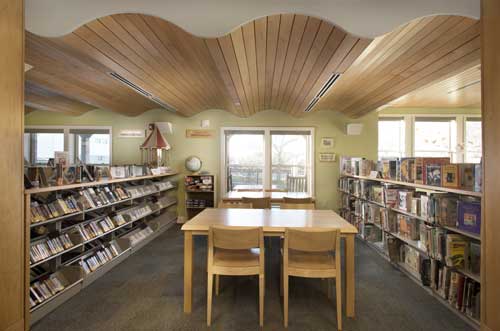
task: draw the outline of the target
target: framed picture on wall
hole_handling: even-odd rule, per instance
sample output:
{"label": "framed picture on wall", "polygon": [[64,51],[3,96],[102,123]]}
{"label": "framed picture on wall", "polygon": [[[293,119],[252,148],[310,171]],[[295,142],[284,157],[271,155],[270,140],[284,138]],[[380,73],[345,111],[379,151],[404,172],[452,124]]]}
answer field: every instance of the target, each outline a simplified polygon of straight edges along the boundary
{"label": "framed picture on wall", "polygon": [[321,140],[320,147],[323,149],[330,149],[334,147],[334,139],[331,137],[322,137]]}

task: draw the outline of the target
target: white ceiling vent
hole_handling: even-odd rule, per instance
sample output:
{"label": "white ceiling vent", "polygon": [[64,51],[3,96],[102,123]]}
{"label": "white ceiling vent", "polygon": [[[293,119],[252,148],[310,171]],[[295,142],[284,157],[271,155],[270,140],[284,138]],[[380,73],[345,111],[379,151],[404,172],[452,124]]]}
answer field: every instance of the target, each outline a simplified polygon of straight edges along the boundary
{"label": "white ceiling vent", "polygon": [[312,110],[312,109],[320,99],[335,83],[340,77],[342,75],[339,73],[333,73],[327,81],[316,95],[310,102],[306,108],[305,108],[304,112],[308,112]]}
{"label": "white ceiling vent", "polygon": [[172,112],[176,112],[176,109],[160,99],[154,96],[149,92],[138,86],[119,74],[114,72],[110,72],[109,74],[115,79],[130,88],[154,102],[163,108],[167,110]]}

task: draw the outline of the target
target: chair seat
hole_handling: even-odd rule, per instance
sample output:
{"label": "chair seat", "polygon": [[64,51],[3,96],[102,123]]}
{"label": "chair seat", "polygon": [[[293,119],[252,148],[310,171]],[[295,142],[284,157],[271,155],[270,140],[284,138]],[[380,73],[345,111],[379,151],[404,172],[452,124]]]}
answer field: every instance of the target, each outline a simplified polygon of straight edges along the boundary
{"label": "chair seat", "polygon": [[305,252],[299,251],[289,250],[289,260],[288,264],[289,268],[297,269],[318,270],[335,270],[335,261],[334,256],[327,252]]}
{"label": "chair seat", "polygon": [[258,248],[254,248],[246,250],[236,250],[224,249],[216,248],[214,254],[213,265],[217,267],[229,267],[240,268],[255,267],[259,267],[259,257],[260,251]]}

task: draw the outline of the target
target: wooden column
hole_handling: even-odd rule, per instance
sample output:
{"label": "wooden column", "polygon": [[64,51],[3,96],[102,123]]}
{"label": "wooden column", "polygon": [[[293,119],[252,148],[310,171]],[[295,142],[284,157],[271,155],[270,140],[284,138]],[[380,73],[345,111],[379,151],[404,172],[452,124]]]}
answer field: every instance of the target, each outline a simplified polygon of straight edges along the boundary
{"label": "wooden column", "polygon": [[24,201],[23,196],[23,153],[24,87],[24,15],[22,0],[0,0],[0,146],[0,227],[1,231],[0,250],[0,330],[16,331],[24,329],[24,288],[25,252],[23,210]]}
{"label": "wooden column", "polygon": [[482,330],[491,331],[500,330],[500,200],[500,45],[499,41],[500,31],[500,0],[482,0],[481,16],[482,26],[481,36],[482,40],[482,108],[483,130],[483,160],[484,164],[483,185],[484,198],[483,203],[481,286],[482,306],[481,318]]}

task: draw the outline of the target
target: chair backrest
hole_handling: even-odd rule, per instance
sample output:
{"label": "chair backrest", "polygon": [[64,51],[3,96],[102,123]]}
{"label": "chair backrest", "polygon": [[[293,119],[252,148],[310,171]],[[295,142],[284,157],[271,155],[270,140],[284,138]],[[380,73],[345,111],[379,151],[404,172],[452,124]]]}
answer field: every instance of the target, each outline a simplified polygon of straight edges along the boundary
{"label": "chair backrest", "polygon": [[235,208],[248,209],[252,209],[252,205],[251,203],[235,202],[228,202],[220,201],[218,205],[218,208]]}
{"label": "chair backrest", "polygon": [[269,197],[258,198],[242,197],[242,202],[245,203],[251,203],[253,209],[267,209],[271,208],[271,201]]}
{"label": "chair backrest", "polygon": [[307,183],[307,178],[304,176],[296,177],[292,176],[288,176],[287,179],[287,191],[290,192],[305,192],[307,191],[306,187]]}
{"label": "chair backrest", "polygon": [[310,210],[314,210],[315,208],[315,207],[314,203],[281,203],[280,205],[280,209],[293,209]]}
{"label": "chair backrest", "polygon": [[208,239],[209,249],[214,248],[218,248],[232,250],[238,250],[255,248],[263,246],[263,233],[261,227],[245,227],[223,226],[211,226],[209,229]]}
{"label": "chair backrest", "polygon": [[285,236],[284,249],[286,252],[290,249],[306,252],[323,252],[340,250],[340,229],[325,228],[323,229],[285,228]]}
{"label": "chair backrest", "polygon": [[305,204],[314,203],[312,197],[302,198],[296,198],[286,197],[287,196],[283,197],[283,201],[288,204],[296,203],[297,204]]}

